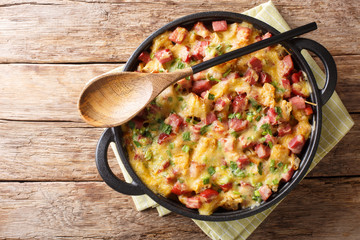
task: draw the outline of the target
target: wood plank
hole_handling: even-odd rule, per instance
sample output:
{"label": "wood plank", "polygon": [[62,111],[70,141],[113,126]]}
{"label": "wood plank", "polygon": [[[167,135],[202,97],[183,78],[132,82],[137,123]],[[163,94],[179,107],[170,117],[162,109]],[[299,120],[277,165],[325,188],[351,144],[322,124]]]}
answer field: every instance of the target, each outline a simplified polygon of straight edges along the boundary
{"label": "wood plank", "polygon": [[[0,238],[20,238],[24,239],[45,238],[57,239],[72,238],[78,239],[89,238],[142,239],[205,239],[205,235],[190,219],[174,214],[159,218],[155,209],[139,212],[135,210],[130,197],[115,192],[108,187],[104,183],[96,182],[75,183],[71,182],[27,183],[1,183],[0,185],[0,198],[1,202],[0,215]],[[360,178],[325,178],[323,179],[305,179],[273,212],[249,239],[289,239],[289,235],[296,239],[358,239],[360,232],[356,219],[360,219],[360,208],[358,207],[360,198]]]}
{"label": "wood plank", "polygon": [[[0,89],[0,100],[1,106],[0,119],[27,120],[43,120],[82,121],[77,110],[77,100],[84,85],[88,80],[100,74],[122,65],[114,64],[68,64],[64,65],[36,64],[0,64],[0,79],[2,79],[2,85]],[[352,56],[341,56],[335,57],[338,69],[338,84],[336,89],[349,112],[360,112],[360,93],[360,88],[359,79],[360,71],[358,67],[360,64],[360,55],[354,55]]]}
{"label": "wood plank", "polygon": [[[23,0],[0,1],[0,43],[0,62],[4,63],[13,62],[40,62],[44,63],[55,62],[124,62],[141,42],[154,31],[170,21],[189,14],[204,11],[215,10],[241,12],[265,2],[260,0],[252,1],[218,0],[180,1],[172,1],[154,2],[149,0],[140,2],[128,1],[86,1],[40,0],[35,1]],[[353,36],[360,36],[360,21],[357,13],[358,1],[347,1],[346,5],[342,0],[330,1],[325,0],[317,1],[291,1],[281,0],[274,3],[291,27],[296,27],[314,20],[318,23],[319,29],[315,32],[311,33],[305,36],[318,41],[328,48],[333,55],[350,54],[360,54],[359,42],[356,37],[349,37],[349,32]]]}
{"label": "wood plank", "polygon": [[[59,122],[40,122],[4,121],[0,121],[0,157],[2,165],[0,173],[0,180],[15,181],[76,181],[101,180],[97,172],[94,161],[96,145],[103,129],[89,127],[83,123]],[[360,141],[360,114],[353,114],[352,117],[355,121],[355,125],[351,131],[343,139],[319,164],[313,171],[310,176],[312,177],[327,176],[350,176],[359,175],[360,167],[358,163],[360,150],[360,144],[353,144]],[[110,156],[113,169],[118,171],[119,169],[114,158]]]}

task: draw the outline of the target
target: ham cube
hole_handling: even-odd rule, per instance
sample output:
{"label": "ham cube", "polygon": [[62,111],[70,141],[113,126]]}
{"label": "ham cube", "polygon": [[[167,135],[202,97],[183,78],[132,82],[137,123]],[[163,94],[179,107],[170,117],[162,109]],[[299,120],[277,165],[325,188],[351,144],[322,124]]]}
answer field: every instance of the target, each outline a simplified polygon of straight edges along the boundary
{"label": "ham cube", "polygon": [[195,209],[199,209],[201,207],[202,203],[201,198],[200,200],[200,196],[196,196],[192,197],[186,198],[186,207],[188,208]]}
{"label": "ham cube", "polygon": [[255,146],[255,152],[257,153],[258,157],[262,159],[266,158],[270,156],[271,150],[269,147],[262,144],[259,144]]}
{"label": "ham cube", "polygon": [[290,98],[289,101],[292,104],[293,108],[301,110],[299,109],[305,109],[306,105],[305,103],[305,99],[301,97],[297,96]]}
{"label": "ham cube", "polygon": [[227,105],[227,103],[228,105],[230,101],[231,100],[226,97],[221,97],[223,98],[219,98],[215,101],[214,110],[216,111],[220,111],[224,110]]}
{"label": "ham cube", "polygon": [[252,32],[250,28],[244,27],[238,27],[237,38],[238,41],[241,42],[247,42],[249,40],[251,33]]}
{"label": "ham cube", "polygon": [[131,121],[135,123],[135,128],[140,129],[143,127],[143,124],[145,120],[143,118],[139,117],[136,117],[131,120]]}
{"label": "ham cube", "polygon": [[190,192],[188,186],[184,183],[180,183],[178,180],[173,187],[171,191],[173,193],[177,195],[181,195],[187,193],[189,193]]}
{"label": "ham cube", "polygon": [[209,37],[211,33],[204,25],[202,22],[197,22],[194,26],[194,30],[196,34],[204,38]]}
{"label": "ham cube", "polygon": [[194,81],[192,88],[192,92],[193,92],[199,95],[203,92],[209,90],[212,86],[209,80],[202,80],[198,81]]}
{"label": "ham cube", "polygon": [[262,71],[260,74],[260,83],[264,84],[267,83],[271,83],[272,79],[271,81],[271,76],[269,74]]}
{"label": "ham cube", "polygon": [[202,60],[205,56],[205,50],[209,44],[209,42],[207,41],[196,41],[192,49],[191,56],[196,60]]}
{"label": "ham cube", "polygon": [[294,65],[292,60],[291,55],[286,55],[288,56],[285,56],[282,60],[280,64],[281,64],[281,76],[287,77],[288,76],[289,76],[294,68]]}
{"label": "ham cube", "polygon": [[246,155],[243,155],[239,157],[236,162],[237,162],[238,166],[240,169],[244,169],[246,166],[250,164],[250,160],[249,159]]}
{"label": "ham cube", "polygon": [[205,124],[208,125],[212,123],[217,120],[217,118],[214,112],[210,112],[206,115]]}
{"label": "ham cube", "polygon": [[230,182],[225,184],[219,185],[224,192],[226,192],[232,189],[232,183]]}
{"label": "ham cube", "polygon": [[266,141],[265,139],[265,141],[268,145],[271,141],[272,146],[273,144],[274,146],[277,142],[277,138],[268,134],[265,136]]}
{"label": "ham cube", "polygon": [[210,189],[207,189],[201,192],[200,195],[204,200],[207,203],[209,203],[215,199],[216,199],[219,194],[218,192],[214,190],[209,188]]}
{"label": "ham cube", "polygon": [[260,72],[262,69],[262,61],[259,59],[255,57],[252,57],[247,64],[250,68],[254,69],[256,72]]}
{"label": "ham cube", "polygon": [[262,36],[262,40],[267,39],[273,36],[272,35],[270,32],[268,32],[266,33]]}
{"label": "ham cube", "polygon": [[147,63],[150,61],[151,61],[151,59],[150,54],[146,51],[142,52],[139,56],[138,59],[146,64]]}
{"label": "ham cube", "polygon": [[265,201],[272,195],[272,191],[271,190],[267,185],[264,185],[260,187],[259,190],[260,195],[263,201]]}
{"label": "ham cube", "polygon": [[288,123],[284,124],[283,124],[279,126],[277,130],[278,132],[278,136],[281,136],[279,137],[286,135],[286,134],[290,134],[292,132],[292,128],[290,124]]}
{"label": "ham cube", "polygon": [[278,118],[278,114],[275,112],[274,108],[270,108],[267,112],[267,116],[269,117],[270,123],[272,125],[274,125],[278,123],[277,116]]}
{"label": "ham cube", "polygon": [[281,181],[286,182],[288,182],[292,177],[294,173],[294,169],[292,168],[286,173],[284,173],[280,176],[282,176]]}
{"label": "ham cube", "polygon": [[181,27],[178,27],[170,34],[169,39],[174,42],[180,44],[183,42],[188,33],[188,32],[185,28]]}
{"label": "ham cube", "polygon": [[313,111],[311,106],[306,106],[306,108],[304,110],[306,115],[308,116],[314,113],[313,112]]}
{"label": "ham cube", "polygon": [[301,151],[305,143],[305,139],[303,135],[299,134],[300,135],[296,135],[293,139],[292,138],[288,144],[288,148],[295,154],[299,154]]}
{"label": "ham cube", "polygon": [[173,55],[171,51],[169,49],[166,49],[159,51],[156,53],[155,52],[155,56],[161,64],[163,64],[172,60],[173,59]]}
{"label": "ham cube", "polygon": [[238,118],[234,118],[229,120],[229,128],[233,129],[235,131],[240,131],[244,130],[248,127],[249,121],[245,120],[237,119]]}
{"label": "ham cube", "polygon": [[194,81],[203,80],[207,79],[206,78],[206,74],[205,71],[200,71],[202,72],[199,72],[193,75],[193,77]]}
{"label": "ham cube", "polygon": [[237,96],[236,96],[232,102],[231,105],[234,113],[239,113],[247,109],[248,103],[248,99],[246,98],[246,94],[242,94]]}
{"label": "ham cube", "polygon": [[233,151],[234,149],[234,138],[223,138],[219,139],[219,140],[221,144],[224,148],[225,152]]}
{"label": "ham cube", "polygon": [[170,125],[172,127],[172,131],[176,133],[178,132],[180,128],[183,123],[184,122],[182,117],[176,114],[171,114],[170,116],[165,119],[165,123]]}
{"label": "ham cube", "polygon": [[283,97],[285,98],[289,98],[291,95],[291,88],[290,81],[288,79],[284,78],[282,80],[282,84],[283,88],[285,91]]}
{"label": "ham cube", "polygon": [[169,134],[171,135],[164,133],[160,133],[159,137],[158,138],[158,144],[162,144],[162,143],[170,141],[175,135],[176,134]]}
{"label": "ham cube", "polygon": [[294,72],[291,76],[291,79],[292,83],[297,83],[303,80],[302,72],[300,71],[295,73]]}
{"label": "ham cube", "polygon": [[223,21],[213,21],[212,24],[213,30],[216,32],[222,31],[226,31],[228,27],[227,28],[227,24],[226,20],[221,20]]}
{"label": "ham cube", "polygon": [[249,82],[250,85],[254,85],[258,81],[259,77],[256,71],[250,68],[248,68],[244,75],[245,79],[245,81]]}
{"label": "ham cube", "polygon": [[190,62],[190,48],[186,46],[185,46],[183,47],[182,47],[179,53],[179,56],[183,62],[187,63]]}
{"label": "ham cube", "polygon": [[177,83],[182,89],[188,89],[192,88],[192,80],[190,79],[188,80],[184,78],[184,79],[179,80]]}

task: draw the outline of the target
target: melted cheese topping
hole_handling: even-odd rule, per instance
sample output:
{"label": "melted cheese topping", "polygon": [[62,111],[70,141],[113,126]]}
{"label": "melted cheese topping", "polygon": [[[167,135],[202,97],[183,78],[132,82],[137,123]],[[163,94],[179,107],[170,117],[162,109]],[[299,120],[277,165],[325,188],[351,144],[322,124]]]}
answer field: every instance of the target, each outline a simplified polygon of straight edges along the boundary
{"label": "melted cheese topping", "polygon": [[[282,46],[276,45],[211,68],[193,77],[187,78],[169,87],[154,100],[145,110],[126,125],[122,126],[124,134],[124,144],[127,149],[131,165],[143,182],[153,191],[166,197],[175,194],[181,202],[190,208],[197,208],[201,214],[209,215],[219,207],[231,210],[256,206],[278,189],[278,185],[289,180],[294,170],[298,168],[300,160],[296,155],[292,141],[295,137],[301,135],[307,140],[311,132],[310,115],[302,108],[294,107],[290,97],[294,95],[282,79],[291,79],[291,75],[284,76],[284,56],[288,54]],[[149,61],[140,63],[137,71],[146,72],[167,72],[193,65],[216,56],[250,44],[261,39],[263,35],[248,22],[229,24],[226,31],[216,32],[208,30],[198,31],[195,27],[188,32],[181,43],[175,43],[170,40],[173,32],[166,32],[156,37],[151,48]],[[299,85],[304,98],[309,96],[309,88],[303,74]],[[172,58],[165,61],[156,54],[165,49],[171,50]],[[260,71],[250,63],[254,57],[262,62]],[[195,87],[200,81],[207,86],[201,93]],[[265,72],[272,80],[264,82],[260,79]],[[207,43],[199,50],[199,42]],[[253,70],[253,75],[249,75],[249,70]],[[201,51],[201,58],[196,54]]]}

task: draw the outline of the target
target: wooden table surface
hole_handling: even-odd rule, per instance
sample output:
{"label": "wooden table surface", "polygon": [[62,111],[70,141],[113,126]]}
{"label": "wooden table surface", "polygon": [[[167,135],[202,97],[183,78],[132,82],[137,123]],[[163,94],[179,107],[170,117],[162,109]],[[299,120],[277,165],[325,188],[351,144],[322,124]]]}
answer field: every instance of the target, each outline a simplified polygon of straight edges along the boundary
{"label": "wooden table surface", "polygon": [[[94,161],[94,153],[98,138],[103,130],[91,127],[82,122],[76,108],[77,98],[84,84],[92,77],[122,65],[134,50],[148,35],[161,26],[179,17],[200,11],[219,10],[242,12],[264,2],[260,0],[249,1],[241,0],[167,0],[156,3],[152,1],[90,0],[69,1],[63,0],[0,0],[0,163],[0,238],[43,239],[65,238],[166,239],[206,239],[206,235],[189,219],[175,214],[160,218],[155,209],[137,212],[130,197],[118,193],[109,188],[99,177]],[[282,0],[273,2],[292,28],[315,20],[318,24],[318,30],[305,36],[323,44],[333,55],[338,67],[338,84],[336,89],[355,122],[355,126],[343,139],[273,212],[248,239],[360,239],[360,233],[360,114],[360,37],[359,0],[316,0]],[[113,155],[111,164],[116,167]]]}

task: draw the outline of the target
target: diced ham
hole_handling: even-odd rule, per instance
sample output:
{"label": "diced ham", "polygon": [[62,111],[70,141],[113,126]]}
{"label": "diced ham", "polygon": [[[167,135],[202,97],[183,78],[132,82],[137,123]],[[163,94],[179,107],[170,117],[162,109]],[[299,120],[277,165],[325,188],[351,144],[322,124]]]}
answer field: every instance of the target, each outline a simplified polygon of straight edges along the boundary
{"label": "diced ham", "polygon": [[264,118],[263,116],[257,124],[257,128],[260,129],[263,124],[270,124],[270,120],[268,116],[264,116]]}
{"label": "diced ham", "polygon": [[285,91],[283,97],[285,98],[289,98],[291,95],[291,88],[290,81],[288,79],[284,78],[282,80],[282,85]]}
{"label": "diced ham", "polygon": [[272,35],[270,32],[268,32],[266,33],[262,36],[262,40],[267,39],[273,36]]}
{"label": "diced ham", "polygon": [[187,46],[183,46],[179,52],[179,57],[180,57],[182,61],[187,63],[190,62],[191,55],[190,52],[190,48]]}
{"label": "diced ham", "polygon": [[227,130],[228,130],[228,128],[227,124],[224,124],[218,120],[215,120],[212,124],[213,127],[212,128],[213,131],[218,133],[222,133]]}
{"label": "diced ham", "polygon": [[184,183],[180,183],[178,180],[173,187],[171,191],[173,193],[177,195],[181,195],[187,193],[189,193],[190,192],[188,186]]}
{"label": "diced ham", "polygon": [[250,37],[252,30],[250,28],[244,27],[238,27],[237,37],[238,41],[242,42],[243,41],[248,41]]}
{"label": "diced ham", "polygon": [[177,27],[170,35],[169,38],[170,40],[176,43],[181,44],[185,38],[187,36],[188,32],[185,28],[181,27]]}
{"label": "diced ham", "polygon": [[233,151],[234,149],[234,140],[236,139],[232,138],[223,138],[219,139],[219,140],[224,148],[225,153],[226,152]]}
{"label": "diced ham", "polygon": [[151,61],[151,59],[150,54],[146,51],[145,51],[141,53],[138,58],[139,60],[145,63],[149,63],[147,62]]}
{"label": "diced ham", "polygon": [[209,80],[201,80],[197,81],[194,81],[192,88],[192,92],[193,92],[200,95],[203,92],[209,90],[212,86]]}
{"label": "diced ham", "polygon": [[163,171],[170,166],[170,161],[165,161],[162,166],[158,169],[157,173],[159,173]]}
{"label": "diced ham", "polygon": [[217,121],[217,118],[214,112],[210,112],[206,115],[205,124],[207,125],[213,123],[216,119]]}
{"label": "diced ham", "polygon": [[201,122],[195,125],[191,125],[190,127],[191,131],[195,134],[200,134],[200,130],[204,125],[205,124]]}
{"label": "diced ham", "polygon": [[255,152],[257,153],[258,157],[262,159],[266,158],[270,156],[271,150],[269,147],[262,144],[259,144],[255,146]]}
{"label": "diced ham", "polygon": [[188,80],[184,78],[184,79],[179,80],[177,83],[182,89],[188,89],[192,88],[192,80],[190,79]]}
{"label": "diced ham", "polygon": [[173,59],[173,55],[171,51],[169,49],[165,49],[160,51],[159,51],[155,53],[155,56],[161,64],[163,64],[172,60]]}
{"label": "diced ham", "polygon": [[270,108],[267,112],[267,116],[269,117],[270,123],[272,125],[274,125],[278,123],[277,116],[278,118],[278,114],[275,112],[274,108]]}
{"label": "diced ham", "polygon": [[294,65],[292,60],[291,55],[288,55],[284,57],[281,62],[281,76],[287,77],[288,76],[289,76],[294,68]]}
{"label": "diced ham", "polygon": [[253,57],[248,61],[247,65],[251,68],[255,70],[256,72],[260,72],[262,69],[262,61],[259,59],[255,57]]}
{"label": "diced ham", "polygon": [[271,190],[267,185],[264,185],[259,188],[259,192],[263,201],[265,201],[272,195],[272,191]]}
{"label": "diced ham", "polygon": [[244,169],[249,163],[250,165],[250,161],[249,158],[245,155],[243,155],[239,157],[236,162],[237,162],[238,166],[240,169]]}
{"label": "diced ham", "polygon": [[155,104],[150,104],[149,107],[149,112],[153,114],[155,114],[159,112],[160,111],[160,107]]}
{"label": "diced ham", "polygon": [[268,73],[261,71],[260,76],[260,83],[264,84],[265,83],[271,83],[272,79],[271,81],[271,77]]}
{"label": "diced ham", "polygon": [[209,37],[211,33],[204,25],[202,22],[197,22],[194,26],[194,30],[196,34],[204,38]]}
{"label": "diced ham", "polygon": [[292,104],[293,108],[298,109],[305,109],[306,105],[305,104],[305,99],[301,97],[297,96],[290,98],[289,101]]}
{"label": "diced ham", "polygon": [[143,127],[144,119],[139,117],[136,117],[131,120],[132,121],[135,123],[135,128],[140,129]]}
{"label": "diced ham", "polygon": [[230,99],[226,97],[221,97],[223,98],[219,98],[215,101],[214,110],[217,111],[222,111],[226,106],[227,105],[230,103]]}
{"label": "diced ham", "polygon": [[250,68],[248,68],[244,75],[245,79],[245,81],[249,82],[251,84],[249,85],[253,85],[257,82],[259,78],[259,76],[256,71]]}
{"label": "diced ham", "polygon": [[294,169],[292,168],[287,172],[282,174],[281,177],[282,175],[281,181],[286,182],[288,182],[292,177],[294,173]]}
{"label": "diced ham", "polygon": [[265,136],[266,141],[265,139],[265,142],[269,144],[271,142],[272,145],[275,145],[277,142],[277,138],[268,134]]}
{"label": "diced ham", "polygon": [[196,196],[192,197],[186,198],[186,207],[188,208],[195,209],[199,209],[201,207],[202,203],[201,198],[200,200],[200,196]]}
{"label": "diced ham", "polygon": [[218,192],[212,189],[209,188],[205,190],[200,193],[200,195],[204,200],[207,203],[209,203],[215,199],[216,199],[219,194]]}
{"label": "diced ham", "polygon": [[305,137],[301,134],[297,135],[288,143],[288,148],[295,154],[299,154],[301,151],[305,143]]}
{"label": "diced ham", "polygon": [[164,133],[160,133],[158,140],[158,144],[161,144],[170,140],[176,135],[173,134],[169,134],[171,135]]}
{"label": "diced ham", "polygon": [[196,41],[196,42],[193,47],[191,52],[191,56],[195,59],[198,60],[202,60],[205,56],[205,50],[209,43],[208,41]]}
{"label": "diced ham", "polygon": [[191,179],[192,178],[197,178],[204,169],[205,169],[206,165],[207,164],[200,164],[196,162],[191,162],[189,169]]}
{"label": "diced ham", "polygon": [[233,129],[235,131],[241,131],[247,128],[249,123],[250,122],[246,120],[236,119],[238,118],[234,118],[229,120],[229,128]]}
{"label": "diced ham", "polygon": [[248,99],[246,98],[246,94],[240,94],[242,95],[237,95],[233,100],[231,104],[233,112],[235,113],[239,113],[247,109],[248,103]]}
{"label": "diced ham", "polygon": [[232,189],[232,183],[230,182],[225,184],[219,185],[221,189],[225,192],[226,192]]}
{"label": "diced ham", "polygon": [[306,115],[308,116],[312,114],[313,114],[313,112],[312,107],[308,105],[308,107],[307,105],[305,109],[304,110]]}
{"label": "diced ham", "polygon": [[252,140],[250,140],[244,137],[245,136],[241,136],[237,139],[239,139],[240,144],[243,149],[246,148],[252,147],[255,146],[256,142]]}
{"label": "diced ham", "polygon": [[282,124],[278,127],[277,132],[278,130],[278,136],[280,136],[280,137],[290,133],[292,132],[292,128],[290,124],[288,123],[284,124]]}
{"label": "diced ham", "polygon": [[165,123],[170,125],[172,127],[172,131],[176,133],[178,132],[180,128],[183,123],[184,122],[182,117],[176,114],[171,114],[170,116],[165,119]]}
{"label": "diced ham", "polygon": [[294,73],[291,75],[291,79],[292,83],[297,83],[303,80],[302,73],[301,71]]}
{"label": "diced ham", "polygon": [[213,29],[215,32],[222,31],[226,31],[228,27],[227,28],[227,24],[226,20],[221,20],[223,21],[213,21],[212,24]]}

